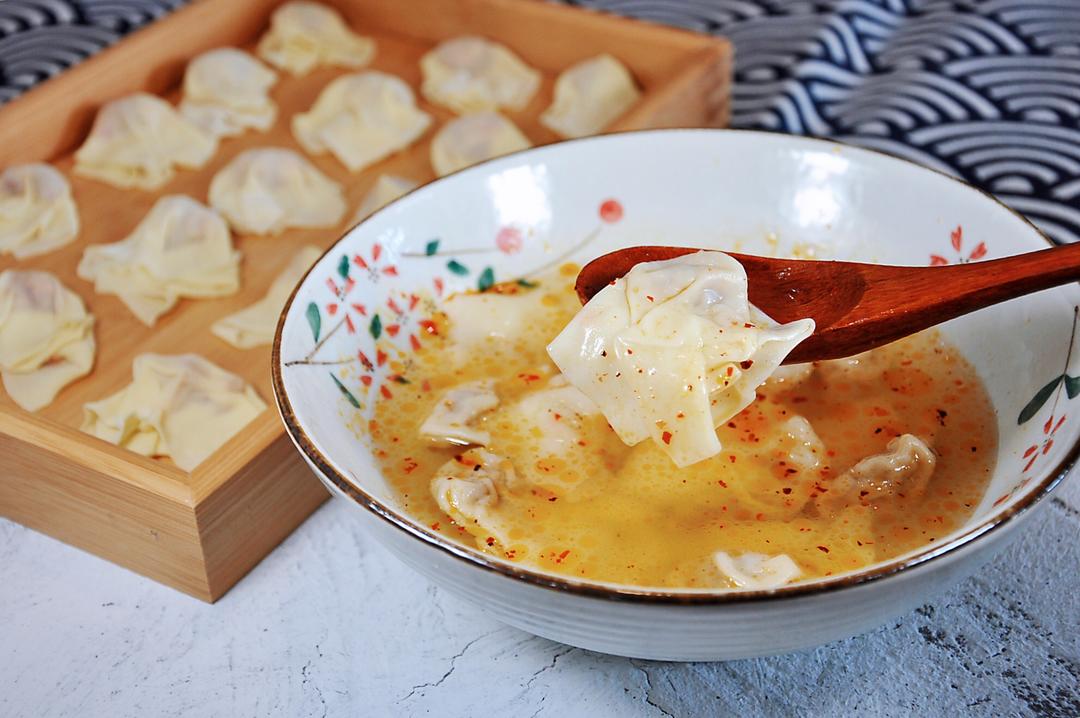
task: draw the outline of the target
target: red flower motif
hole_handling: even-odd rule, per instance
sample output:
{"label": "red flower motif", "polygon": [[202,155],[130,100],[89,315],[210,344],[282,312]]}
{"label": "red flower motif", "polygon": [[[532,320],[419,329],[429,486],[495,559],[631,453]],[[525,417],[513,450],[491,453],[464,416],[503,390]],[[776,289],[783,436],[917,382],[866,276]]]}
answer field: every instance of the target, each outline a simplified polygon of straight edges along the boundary
{"label": "red flower motif", "polygon": [[507,226],[500,229],[497,234],[495,239],[496,247],[502,252],[506,254],[513,254],[521,250],[524,243],[524,239],[522,233],[517,227]]}
{"label": "red flower motif", "polygon": [[599,206],[599,213],[600,217],[604,222],[611,223],[617,222],[622,219],[624,212],[623,207],[616,199],[607,199]]}
{"label": "red flower motif", "polygon": [[420,296],[416,294],[400,293],[400,301],[395,300],[392,296],[387,298],[386,306],[394,316],[385,327],[385,331],[391,338],[395,338],[404,331],[408,339],[410,348],[414,351],[419,351],[422,347],[420,337],[424,334],[434,334],[431,328],[435,327],[434,322],[426,318],[420,318],[415,321],[415,330],[413,330],[413,321],[412,314],[419,308],[421,313],[427,310],[427,303],[422,302]]}
{"label": "red flower motif", "polygon": [[382,254],[382,247],[377,243],[372,246],[370,263],[359,254],[354,255],[352,259],[353,264],[367,273],[368,277],[373,283],[377,283],[382,276],[398,276],[398,271],[395,265],[377,266]]}
{"label": "red flower motif", "polygon": [[[986,256],[988,251],[985,242],[979,242],[969,254],[965,257],[961,254],[956,261],[957,264],[964,264],[981,259]],[[957,253],[961,252],[963,241],[963,233],[962,226],[958,225],[950,234],[950,243],[952,247]],[[942,255],[930,254],[930,266],[940,266],[949,265],[950,261]]]}
{"label": "red flower motif", "polygon": [[1023,459],[1029,459],[1023,470],[1025,472],[1029,471],[1039,457],[1047,454],[1051,449],[1054,443],[1053,438],[1054,434],[1058,431],[1065,421],[1066,417],[1063,415],[1055,422],[1055,418],[1052,414],[1045,423],[1043,427],[1044,438],[1038,443],[1027,448],[1023,455]]}

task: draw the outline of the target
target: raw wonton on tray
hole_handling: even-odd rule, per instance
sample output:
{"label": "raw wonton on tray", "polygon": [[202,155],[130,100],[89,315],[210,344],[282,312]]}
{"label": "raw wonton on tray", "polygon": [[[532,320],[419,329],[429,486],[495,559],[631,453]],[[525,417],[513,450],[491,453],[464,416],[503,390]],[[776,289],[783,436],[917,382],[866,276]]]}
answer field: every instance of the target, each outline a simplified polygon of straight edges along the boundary
{"label": "raw wonton on tray", "polygon": [[142,353],[134,359],[132,383],[112,396],[85,405],[82,431],[145,456],[168,456],[182,469],[190,471],[241,430],[267,407],[254,390],[241,378],[194,354],[170,356]]}
{"label": "raw wonton on tray", "polygon": [[72,242],[79,232],[79,216],[67,179],[51,165],[35,163],[8,167],[0,176],[0,253],[9,252],[19,260],[51,251]]}
{"label": "raw wonton on tray", "polygon": [[209,187],[209,203],[227,219],[230,225],[239,232],[254,234],[278,234],[288,228],[330,227],[339,223],[346,209],[342,187],[324,175],[304,157],[292,150],[274,147],[264,147],[245,151],[237,156],[214,176]]}
{"label": "raw wonton on tray", "polygon": [[163,99],[146,93],[137,93],[108,103],[99,110],[87,139],[75,154],[75,173],[103,181],[118,187],[151,190],[159,188],[174,176],[176,167],[199,168],[208,162],[216,150],[216,138],[200,129]]}
{"label": "raw wonton on tray", "polygon": [[417,108],[412,89],[399,78],[385,73],[370,71],[338,78],[328,85],[308,112],[295,115],[292,121],[293,134],[308,153],[315,155],[330,152],[352,172],[356,172],[414,143],[430,125],[432,117]]}
{"label": "raw wonton on tray", "polygon": [[205,53],[190,61],[184,75],[184,97],[179,107],[181,113],[204,131],[218,137],[239,135],[247,129],[268,130],[273,124],[277,114],[277,107],[267,94],[277,80],[277,75],[248,53],[234,48],[219,48]]}
{"label": "raw wonton on tray", "polygon": [[93,332],[94,318],[87,312],[81,299],[50,273],[38,271],[6,270],[0,274],[0,377],[9,396],[20,406],[29,411],[35,411],[49,405],[64,386],[89,373],[93,365],[96,347]]}
{"label": "raw wonton on tray", "polygon": [[228,227],[220,215],[186,195],[169,195],[161,198],[129,236],[119,242],[87,246],[77,270],[80,278],[94,282],[96,292],[118,296],[144,324],[152,326],[160,316],[170,310],[181,297],[204,298],[227,296],[236,292],[240,285],[239,271],[240,253],[234,249]]}

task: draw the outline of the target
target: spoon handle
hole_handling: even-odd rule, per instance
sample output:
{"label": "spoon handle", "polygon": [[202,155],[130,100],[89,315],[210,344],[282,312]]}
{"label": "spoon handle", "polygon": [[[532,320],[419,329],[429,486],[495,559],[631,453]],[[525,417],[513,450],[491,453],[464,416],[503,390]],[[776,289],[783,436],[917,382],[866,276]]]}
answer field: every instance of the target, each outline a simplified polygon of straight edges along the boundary
{"label": "spoon handle", "polygon": [[1080,280],[1080,242],[992,260],[929,268],[909,269],[901,285],[894,281],[878,284],[892,295],[906,294],[903,304],[913,304],[932,312],[936,323],[979,309],[1032,293]]}
{"label": "spoon handle", "polygon": [[[819,328],[812,337],[796,348],[787,359],[787,363],[847,356],[876,347],[968,313],[1038,291],[1080,280],[1080,243],[991,260],[938,267],[903,267],[879,265],[851,265],[850,281],[841,274],[826,292],[834,298],[845,293],[853,295],[846,301],[833,302],[837,312],[824,301],[826,308],[820,312]],[[782,307],[783,321],[788,321],[801,310],[805,315],[809,305]]]}

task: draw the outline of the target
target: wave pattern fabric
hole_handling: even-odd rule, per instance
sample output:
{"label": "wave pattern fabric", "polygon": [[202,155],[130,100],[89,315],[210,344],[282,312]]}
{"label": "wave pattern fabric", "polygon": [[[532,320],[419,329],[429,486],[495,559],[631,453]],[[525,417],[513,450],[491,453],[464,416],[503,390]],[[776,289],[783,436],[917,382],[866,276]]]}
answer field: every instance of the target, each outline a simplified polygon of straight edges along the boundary
{"label": "wave pattern fabric", "polygon": [[[964,179],[992,192],[1062,243],[1080,240],[1080,4],[1074,0],[651,0],[567,0],[576,5],[723,35],[735,42],[737,57],[732,126],[830,137],[898,155]],[[0,4],[0,104],[117,40],[120,36],[184,4],[184,0],[3,0]]]}

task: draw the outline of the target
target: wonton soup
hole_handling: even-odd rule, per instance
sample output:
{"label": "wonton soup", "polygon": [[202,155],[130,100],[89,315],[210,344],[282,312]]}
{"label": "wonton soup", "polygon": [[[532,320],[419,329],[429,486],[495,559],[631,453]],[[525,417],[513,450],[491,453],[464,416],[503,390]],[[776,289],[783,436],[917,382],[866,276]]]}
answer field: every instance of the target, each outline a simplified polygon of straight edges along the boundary
{"label": "wonton soup", "polygon": [[858,569],[938,540],[963,524],[980,501],[993,471],[998,438],[991,401],[972,366],[933,330],[849,359],[776,368],[791,349],[812,331],[812,323],[777,325],[745,302],[745,275],[734,260],[718,252],[704,252],[675,266],[642,265],[581,308],[572,286],[579,267],[568,264],[541,277],[448,298],[430,350],[419,353],[394,401],[380,402],[372,426],[375,454],[406,510],[441,534],[528,567],[584,579],[657,587],[714,588],[768,588]]}

